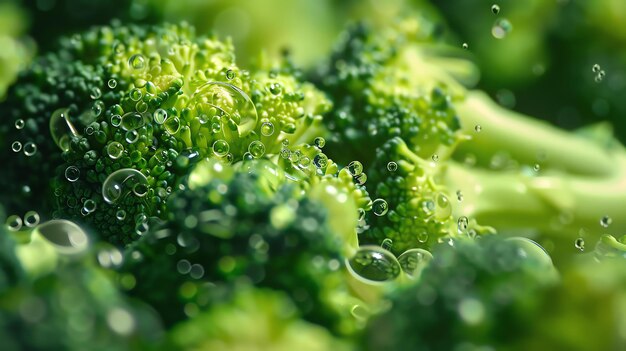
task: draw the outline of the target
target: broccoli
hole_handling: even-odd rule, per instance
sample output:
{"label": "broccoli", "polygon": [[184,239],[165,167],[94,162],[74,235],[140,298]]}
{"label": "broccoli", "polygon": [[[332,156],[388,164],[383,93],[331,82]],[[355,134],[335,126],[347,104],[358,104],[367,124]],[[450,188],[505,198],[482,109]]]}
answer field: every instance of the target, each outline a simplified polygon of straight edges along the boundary
{"label": "broccoli", "polygon": [[24,36],[26,19],[25,10],[13,2],[8,1],[0,3],[0,44],[3,48],[3,52],[0,55],[0,101],[2,101],[9,86],[14,82],[17,77],[18,73],[26,67],[32,58],[34,50],[34,45],[31,39]]}

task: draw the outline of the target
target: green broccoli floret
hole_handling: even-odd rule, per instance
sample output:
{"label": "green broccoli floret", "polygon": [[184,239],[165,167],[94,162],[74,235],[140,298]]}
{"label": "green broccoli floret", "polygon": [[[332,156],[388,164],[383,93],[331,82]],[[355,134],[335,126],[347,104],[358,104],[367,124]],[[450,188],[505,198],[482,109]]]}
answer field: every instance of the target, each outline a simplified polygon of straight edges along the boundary
{"label": "green broccoli floret", "polygon": [[[107,27],[97,27],[82,34],[63,39],[59,50],[39,58],[22,76],[0,109],[5,118],[21,120],[17,135],[11,131],[15,127],[4,123],[0,139],[8,149],[16,141],[20,142],[20,153],[3,153],[3,161],[14,165],[20,172],[11,172],[1,181],[10,191],[4,192],[1,199],[11,211],[32,211],[34,204],[15,194],[27,188],[30,199],[43,198],[35,209],[48,214],[50,206],[45,199],[53,199],[54,217],[69,218],[83,223],[112,243],[129,243],[144,232],[150,217],[166,218],[166,199],[192,164],[205,157],[221,158],[228,163],[247,158],[268,158],[280,152],[283,142],[299,143],[312,140],[323,113],[331,107],[327,99],[311,85],[300,81],[297,70],[288,64],[272,69],[259,69],[249,73],[235,65],[232,44],[212,38],[196,37],[193,28],[185,24],[148,27],[114,25]],[[51,195],[49,183],[54,178]],[[45,137],[48,129],[53,137]]]}
{"label": "green broccoli floret", "polygon": [[526,323],[533,324],[526,312],[537,307],[534,294],[545,286],[555,284],[556,274],[549,257],[540,247],[526,239],[504,239],[499,236],[489,235],[477,240],[462,239],[440,245],[435,248],[432,261],[422,273],[418,283],[395,291],[391,296],[391,308],[370,321],[362,346],[368,350],[398,350],[402,349],[429,350],[474,350],[488,348],[507,348],[517,340],[525,338]]}
{"label": "green broccoli floret", "polygon": [[240,281],[285,292],[292,300],[305,320],[327,327],[336,332],[349,332],[352,327],[348,308],[338,303],[345,295],[342,270],[343,262],[341,251],[345,244],[340,233],[335,233],[327,219],[331,212],[324,202],[303,196],[296,183],[282,185],[273,190],[270,183],[277,177],[275,167],[262,161],[249,161],[239,165],[248,171],[241,171],[214,161],[199,165],[190,178],[187,188],[173,195],[169,201],[170,216],[162,227],[151,231],[129,249],[125,271],[135,275],[137,284],[130,293],[152,304],[162,315],[168,325],[213,306],[221,285],[227,288]]}
{"label": "green broccoli floret", "polygon": [[270,290],[240,287],[234,296],[229,297],[224,302],[207,312],[202,312],[198,315],[176,326],[170,333],[171,346],[170,350],[187,350],[191,349],[248,351],[253,350],[267,350],[278,351],[299,350],[308,351],[347,350],[351,349],[347,343],[338,340],[321,327],[308,323],[298,318],[298,310],[287,296]]}
{"label": "green broccoli floret", "polygon": [[16,79],[20,71],[27,67],[34,53],[34,45],[31,39],[25,36],[26,23],[27,23],[25,11],[17,3],[10,1],[5,1],[0,4],[0,45],[4,48],[0,54],[0,101],[2,101],[8,88]]}

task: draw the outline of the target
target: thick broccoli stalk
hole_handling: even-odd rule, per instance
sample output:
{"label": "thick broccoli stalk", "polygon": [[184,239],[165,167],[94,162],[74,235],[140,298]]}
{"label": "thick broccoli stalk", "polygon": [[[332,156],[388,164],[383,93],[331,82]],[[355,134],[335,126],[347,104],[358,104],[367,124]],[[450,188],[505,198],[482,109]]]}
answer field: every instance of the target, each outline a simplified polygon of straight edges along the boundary
{"label": "thick broccoli stalk", "polygon": [[273,192],[267,181],[276,177],[274,167],[267,168],[263,163],[247,166],[247,172],[235,171],[234,167],[211,161],[207,169],[200,163],[200,176],[192,172],[187,188],[172,196],[169,201],[170,216],[161,228],[152,230],[127,250],[129,259],[124,270],[133,274],[138,284],[129,293],[142,297],[159,311],[168,325],[214,306],[220,291],[232,289],[233,284],[244,283],[283,291],[288,295],[306,320],[327,327],[337,333],[351,332],[354,327],[347,307],[342,302],[346,294],[341,272],[343,261],[340,251],[343,246],[340,236],[333,232],[328,223],[329,210],[322,203],[301,195],[297,184],[283,185]]}
{"label": "thick broccoli stalk", "polygon": [[62,39],[60,50],[39,58],[22,76],[0,109],[4,118],[20,120],[20,124],[4,123],[0,134],[0,142],[9,150],[18,140],[19,152],[2,154],[2,161],[16,166],[0,181],[9,191],[3,193],[1,199],[11,211],[19,212],[36,209],[46,218],[54,207],[54,216],[79,221],[112,243],[127,244],[146,231],[151,217],[167,218],[166,199],[194,163],[205,157],[221,158],[226,164],[245,158],[268,158],[281,151],[283,142],[313,142],[313,136],[319,132],[320,115],[331,107],[327,99],[311,85],[298,80],[298,71],[287,62],[275,68],[260,68],[250,72],[238,68],[235,63],[232,44],[212,38],[197,37],[192,27],[184,24],[147,27],[114,24]]}

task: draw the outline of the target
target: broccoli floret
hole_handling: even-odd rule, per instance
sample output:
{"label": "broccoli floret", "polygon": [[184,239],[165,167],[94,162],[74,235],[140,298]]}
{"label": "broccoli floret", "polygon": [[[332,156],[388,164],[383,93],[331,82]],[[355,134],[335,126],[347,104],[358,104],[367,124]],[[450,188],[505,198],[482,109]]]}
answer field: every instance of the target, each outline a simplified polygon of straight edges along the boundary
{"label": "broccoli floret", "polygon": [[277,177],[261,164],[250,166],[248,172],[234,171],[233,167],[214,162],[201,170],[203,181],[190,179],[190,187],[175,194],[169,200],[170,216],[160,229],[151,231],[129,249],[126,270],[135,276],[138,285],[130,293],[143,298],[161,312],[167,324],[171,325],[187,316],[191,316],[214,305],[216,286],[245,282],[286,292],[305,319],[339,332],[345,329],[341,308],[334,303],[343,290],[342,273],[343,261],[340,251],[343,245],[340,236],[331,231],[328,221],[329,211],[322,203],[301,195],[296,184],[286,184],[273,191],[268,189],[266,177]]}
{"label": "broccoli floret", "polygon": [[[15,165],[16,172],[9,172],[1,184],[11,190],[1,194],[10,211],[32,210],[33,204],[15,193],[26,189],[31,198],[53,199],[54,217],[69,218],[83,223],[114,244],[129,243],[145,231],[148,217],[166,218],[166,199],[192,164],[205,157],[221,158],[226,162],[235,162],[245,157],[268,158],[280,151],[284,140],[294,143],[308,141],[321,119],[320,114],[331,108],[327,99],[311,85],[300,81],[296,69],[287,64],[275,69],[240,70],[235,64],[232,44],[212,38],[196,37],[192,28],[184,24],[147,27],[114,25],[107,27],[97,27],[82,34],[63,39],[59,51],[42,56],[24,73],[0,110],[5,118],[23,120],[16,137],[12,132],[13,126],[4,123],[0,138],[8,149],[15,139],[23,144],[19,154],[3,153],[3,161]],[[49,214],[50,204],[43,200],[35,210]],[[51,195],[49,183],[54,178]],[[48,129],[53,137],[45,137]]]}

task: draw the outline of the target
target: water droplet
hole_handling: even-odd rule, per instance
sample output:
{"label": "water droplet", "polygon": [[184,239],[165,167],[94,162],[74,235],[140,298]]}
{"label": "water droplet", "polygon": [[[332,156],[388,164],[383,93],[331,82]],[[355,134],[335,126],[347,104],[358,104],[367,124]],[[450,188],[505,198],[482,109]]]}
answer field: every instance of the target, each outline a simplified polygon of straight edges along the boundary
{"label": "water droplet", "polygon": [[124,152],[124,148],[122,144],[114,141],[114,142],[109,143],[106,148],[108,156],[112,159],[117,159],[122,156],[123,152]]}
{"label": "water droplet", "polygon": [[602,227],[607,228],[612,222],[612,218],[608,216],[604,216],[600,219],[600,223]]}
{"label": "water droplet", "polygon": [[398,258],[398,261],[402,269],[409,277],[413,278],[418,277],[420,273],[428,264],[432,260],[433,256],[429,251],[418,248],[410,249],[401,254]]}
{"label": "water droplet", "polygon": [[447,197],[443,193],[439,193],[436,198],[434,215],[437,219],[441,220],[445,220],[450,216],[452,211],[452,207]]}
{"label": "water droplet", "polygon": [[135,196],[139,197],[143,197],[144,196],[148,193],[149,189],[147,184],[142,183],[138,183],[133,186],[132,190]]}
{"label": "water droplet", "polygon": [[229,151],[229,144],[224,140],[219,140],[215,141],[212,147],[213,151],[216,156],[221,157],[225,156]]}
{"label": "water droplet", "polygon": [[129,112],[122,115],[121,120],[120,126],[124,131],[134,130],[144,126],[144,120],[142,115],[136,112]]}
{"label": "water droplet", "polygon": [[439,158],[440,157],[436,154],[433,154],[431,158],[433,162],[438,162]]}
{"label": "water droplet", "polygon": [[478,133],[482,131],[482,129],[481,125],[476,124],[474,129],[476,130],[474,131]]}
{"label": "water droplet", "polygon": [[135,185],[139,183],[148,184],[146,177],[142,173],[135,169],[127,168],[123,168],[112,173],[104,180],[102,187],[102,195],[105,201],[110,204],[114,204],[124,196],[131,192]]}
{"label": "water droplet", "polygon": [[298,166],[302,168],[305,168],[309,166],[311,162],[310,158],[306,156],[304,156],[300,158],[298,162]]}
{"label": "water droplet", "polygon": [[401,267],[394,255],[390,252],[380,247],[367,245],[359,248],[354,257],[347,261],[348,271],[356,277],[367,281],[382,282],[394,280],[401,273]]}
{"label": "water droplet", "polygon": [[288,139],[284,139],[281,143],[282,143],[283,147],[285,147],[289,146],[289,141]]}
{"label": "water droplet", "polygon": [[52,244],[56,251],[62,254],[76,254],[84,252],[88,248],[89,242],[87,234],[76,224],[67,220],[50,220],[40,225],[36,228],[36,232]]}
{"label": "water droplet", "polygon": [[494,14],[498,14],[500,12],[500,8],[497,4],[493,4],[491,8],[492,13]]}
{"label": "water droplet", "polygon": [[463,49],[468,49],[469,47],[470,46],[466,43],[463,43],[462,46]]}
{"label": "water droplet", "polygon": [[193,264],[190,268],[189,274],[192,279],[201,279],[204,275],[205,272],[203,266],[202,266],[199,264]]}
{"label": "water droplet", "polygon": [[382,248],[386,250],[391,251],[393,243],[392,239],[388,238],[386,238],[382,241],[381,246]]}
{"label": "water droplet", "polygon": [[457,230],[459,234],[466,232],[469,224],[469,221],[467,217],[463,216],[461,217],[459,217],[457,221]]}
{"label": "water droplet", "polygon": [[363,221],[365,219],[366,211],[364,209],[360,208],[358,208],[358,219],[359,221]]}
{"label": "water droplet", "polygon": [[117,248],[111,245],[104,244],[105,248],[99,250],[97,254],[97,258],[98,262],[101,266],[105,268],[109,268],[118,267],[122,265],[123,261],[123,256],[121,251]]}
{"label": "water droplet", "polygon": [[210,112],[219,115],[222,126],[221,130],[227,133],[236,132],[240,137],[245,136],[254,130],[257,125],[258,117],[255,105],[247,94],[239,88],[231,84],[222,82],[209,82],[196,89],[189,102],[189,106],[200,112],[206,113]]}
{"label": "water droplet", "polygon": [[396,162],[392,161],[390,161],[389,163],[388,161],[387,167],[388,171],[393,172],[395,172],[397,170],[398,166]]}
{"label": "water droplet", "polygon": [[158,108],[153,114],[153,118],[156,124],[163,124],[166,120],[168,115],[166,111],[163,109]]}
{"label": "water droplet", "polygon": [[122,209],[120,209],[116,211],[116,219],[120,221],[123,221],[126,217],[126,211]]}
{"label": "water droplet", "polygon": [[268,89],[272,95],[280,95],[282,91],[282,87],[281,84],[277,83],[272,83],[268,85]]}
{"label": "water droplet", "polygon": [[17,231],[21,229],[23,224],[21,217],[17,215],[11,215],[6,219],[5,223],[7,227],[10,231]]}
{"label": "water droplet", "polygon": [[92,87],[90,91],[90,97],[92,100],[96,100],[100,98],[102,95],[101,90],[97,87]]}
{"label": "water droplet", "polygon": [[89,199],[85,201],[83,205],[84,212],[87,214],[93,213],[97,208],[97,204],[94,200],[90,199]]}
{"label": "water droplet", "polygon": [[378,199],[374,200],[372,204],[372,210],[374,214],[378,216],[382,216],[386,214],[388,211],[388,203],[383,199]]}
{"label": "water droplet", "polygon": [[65,177],[68,181],[73,182],[74,182],[78,180],[80,176],[80,170],[75,166],[68,166],[65,171]]}
{"label": "water droplet", "polygon": [[20,152],[22,148],[22,146],[21,142],[17,141],[14,141],[11,146],[12,151],[18,153],[16,152]]}
{"label": "water droplet", "polygon": [[234,79],[236,75],[234,71],[230,69],[226,71],[226,77],[229,81],[230,80]]}
{"label": "water droplet", "polygon": [[116,42],[113,46],[113,50],[117,56],[125,53],[126,49],[124,44],[120,42]]}
{"label": "water droplet", "polygon": [[325,146],[325,139],[322,137],[316,137],[314,140],[314,145],[319,148],[321,149],[322,148]]}
{"label": "water droplet", "polygon": [[261,134],[264,136],[271,136],[274,132],[274,125],[270,122],[264,122],[261,126]]}
{"label": "water droplet", "polygon": [[602,77],[600,77],[599,75],[594,78],[594,79],[596,83],[600,83],[602,81]]}
{"label": "water droplet", "polygon": [[177,134],[180,129],[181,124],[179,118],[177,117],[172,117],[166,119],[164,124],[166,132],[172,135]]}
{"label": "water droplet", "polygon": [[135,102],[140,100],[142,96],[142,92],[137,88],[135,88],[131,90],[129,94],[130,99]]}
{"label": "water droplet", "polygon": [[576,239],[574,244],[577,249],[581,251],[584,251],[585,249],[585,242],[583,238],[581,237],[580,237]]}
{"label": "water droplet", "polygon": [[535,165],[534,163],[533,169],[535,172],[539,172],[541,168],[539,164],[537,162]]}
{"label": "water droplet", "polygon": [[491,31],[492,35],[497,39],[502,39],[506,37],[511,31],[513,27],[512,26],[510,22],[506,19],[498,19],[494,24]]}
{"label": "water droplet", "polygon": [[22,119],[17,119],[14,124],[16,129],[20,130],[24,128],[25,124],[25,121]]}
{"label": "water droplet", "polygon": [[360,161],[353,161],[349,163],[347,167],[349,172],[352,176],[356,176],[362,173],[363,171],[363,167]]}
{"label": "water droplet", "polygon": [[458,189],[456,193],[457,197],[457,200],[460,202],[462,202],[464,197],[461,191],[459,190]]}
{"label": "water droplet", "polygon": [[126,132],[125,137],[125,141],[130,144],[131,144],[135,143],[138,139],[139,137],[139,133],[135,130],[130,130]]}
{"label": "water droplet", "polygon": [[417,234],[417,238],[420,243],[425,243],[428,239],[429,236],[427,232],[423,230]]}
{"label": "water droplet", "polygon": [[148,109],[148,105],[146,102],[142,101],[138,101],[135,106],[135,110],[140,113],[143,113],[147,111]]}
{"label": "water droplet", "polygon": [[97,116],[98,116],[104,111],[105,107],[103,102],[99,100],[97,102],[96,100],[92,106],[92,111],[96,117]]}
{"label": "water droplet", "polygon": [[129,61],[129,66],[134,70],[141,70],[145,68],[145,58],[140,54],[135,54],[130,57],[128,63]]}
{"label": "water droplet", "polygon": [[602,70],[598,72],[597,76],[601,79],[603,79],[605,76],[605,72],[606,71]]}
{"label": "water droplet", "polygon": [[70,144],[71,136],[77,136],[79,135],[76,129],[70,121],[68,113],[69,109],[65,108],[61,109],[55,110],[52,114],[50,118],[49,127],[52,138],[56,145],[63,151],[69,150]]}
{"label": "water droplet", "polygon": [[592,67],[592,72],[597,73],[601,70],[599,69],[601,69],[599,64],[594,64]]}
{"label": "water droplet", "polygon": [[28,211],[24,216],[24,224],[28,227],[34,227],[39,224],[40,218],[39,214],[35,211]]}
{"label": "water droplet", "polygon": [[114,79],[109,79],[107,83],[108,87],[111,89],[112,89],[116,88],[117,84],[117,81]]}
{"label": "water droplet", "polygon": [[26,142],[28,143],[24,144],[23,151],[26,156],[33,156],[37,151],[37,145],[32,142]]}
{"label": "water droplet", "polygon": [[364,185],[367,180],[367,175],[364,173],[362,173],[358,175],[353,177],[354,180],[357,185]]}
{"label": "water droplet", "polygon": [[265,145],[260,141],[257,140],[252,142],[249,145],[248,150],[253,157],[255,158],[259,158],[264,155],[265,151]]}
{"label": "water droplet", "polygon": [[[313,162],[316,167],[322,169],[326,167],[328,163],[328,158],[325,154],[321,153],[319,154],[318,154],[314,157]],[[289,150],[285,149],[283,150],[287,150],[288,151]]]}
{"label": "water droplet", "polygon": [[115,127],[119,127],[120,126],[122,121],[122,117],[119,115],[113,115],[111,118],[111,125]]}

